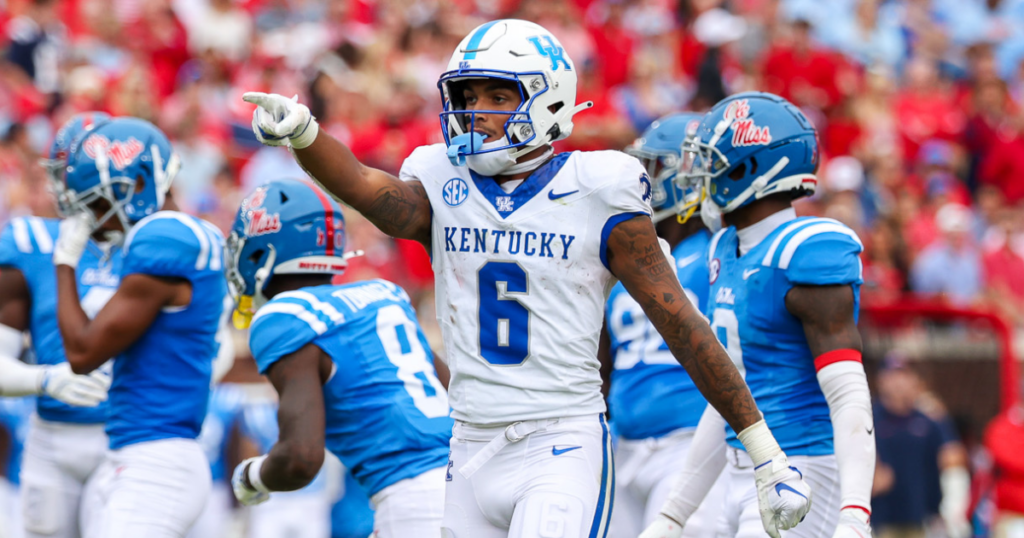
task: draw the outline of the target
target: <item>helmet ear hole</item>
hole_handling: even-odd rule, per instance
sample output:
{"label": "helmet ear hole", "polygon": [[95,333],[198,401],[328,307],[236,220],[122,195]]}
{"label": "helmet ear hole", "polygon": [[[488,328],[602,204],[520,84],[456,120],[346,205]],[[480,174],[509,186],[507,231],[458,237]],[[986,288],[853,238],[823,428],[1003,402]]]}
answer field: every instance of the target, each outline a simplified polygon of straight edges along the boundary
{"label": "helmet ear hole", "polygon": [[564,102],[559,101],[561,102],[558,102],[548,106],[548,110],[553,114],[558,112],[558,111],[564,107]]}
{"label": "helmet ear hole", "polygon": [[737,181],[742,180],[746,175],[746,163],[741,163],[731,171],[730,171],[728,175],[730,179]]}
{"label": "helmet ear hole", "polygon": [[254,264],[258,264],[260,259],[264,256],[264,250],[260,249],[255,251],[249,256],[248,260]]}
{"label": "helmet ear hole", "polygon": [[280,201],[282,204],[288,201],[289,199],[287,195],[282,191],[280,191]]}

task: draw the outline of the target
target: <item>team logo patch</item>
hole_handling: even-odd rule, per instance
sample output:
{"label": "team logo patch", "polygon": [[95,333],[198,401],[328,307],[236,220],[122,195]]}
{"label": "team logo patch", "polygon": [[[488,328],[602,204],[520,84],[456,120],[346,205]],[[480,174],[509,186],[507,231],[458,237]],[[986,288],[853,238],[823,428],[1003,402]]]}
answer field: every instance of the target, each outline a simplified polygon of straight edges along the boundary
{"label": "team logo patch", "polygon": [[442,190],[442,196],[445,203],[452,207],[460,206],[468,197],[468,185],[462,178],[451,178],[444,186]]}
{"label": "team logo patch", "polygon": [[514,209],[514,203],[512,197],[508,196],[500,196],[496,198],[496,207],[499,212],[512,212]]}
{"label": "team logo patch", "polygon": [[280,217],[279,213],[269,213],[266,209],[262,207],[266,199],[266,187],[260,187],[250,197],[243,201],[242,205],[247,223],[245,227],[245,232],[247,237],[253,237],[266,234],[279,232],[282,228]]}
{"label": "team logo patch", "polygon": [[552,63],[551,70],[555,71],[559,69],[560,62],[567,71],[572,69],[567,59],[564,54],[564,49],[556,43],[551,35],[543,35],[530,37],[528,39],[534,46],[539,54],[550,59]]}
{"label": "team logo patch", "polygon": [[266,199],[266,195],[267,187],[261,187],[256,189],[250,197],[243,201],[243,208],[246,210],[251,210],[256,209],[262,206]]}
{"label": "team logo patch", "polygon": [[641,190],[642,198],[644,202],[650,202],[652,198],[653,193],[652,184],[650,178],[646,172],[640,175],[639,179]]}
{"label": "team logo patch", "polygon": [[732,146],[737,147],[760,145],[767,145],[772,141],[769,126],[757,126],[749,116],[750,107],[747,99],[740,99],[732,102],[728,105],[724,114],[724,120],[733,120],[730,127],[733,131]]}
{"label": "team logo patch", "polygon": [[719,258],[714,258],[710,263],[708,267],[709,273],[709,280],[710,284],[714,284],[717,280],[719,276],[720,272],[720,266],[721,264]]}
{"label": "team logo patch", "polygon": [[94,160],[104,153],[117,170],[123,170],[137,158],[141,155],[144,149],[142,142],[133,137],[129,137],[127,141],[118,140],[111,142],[105,135],[91,135],[83,144],[83,149],[88,157]]}

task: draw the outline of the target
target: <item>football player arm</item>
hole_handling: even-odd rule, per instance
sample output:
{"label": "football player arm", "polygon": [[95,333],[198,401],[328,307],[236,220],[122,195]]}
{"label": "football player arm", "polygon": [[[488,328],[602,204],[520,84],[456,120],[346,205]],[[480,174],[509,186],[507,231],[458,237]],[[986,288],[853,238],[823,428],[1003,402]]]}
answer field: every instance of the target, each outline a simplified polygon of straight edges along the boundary
{"label": "football player arm", "polygon": [[242,475],[247,487],[264,492],[297,490],[309,484],[316,476],[324,462],[325,434],[325,413],[323,397],[323,384],[330,375],[330,364],[319,347],[310,343],[295,352],[285,356],[268,368],[267,375],[279,395],[278,423],[280,428],[279,439],[266,456],[254,459]]}
{"label": "football player arm", "polygon": [[818,380],[829,406],[833,426],[835,452],[840,473],[841,505],[844,509],[869,515],[872,481],[875,465],[875,441],[870,396],[861,358],[861,337],[857,329],[854,314],[855,303],[853,289],[847,285],[807,286],[797,285],[787,293],[785,300],[787,310],[801,321],[810,350],[815,359]]}
{"label": "football player arm", "polygon": [[31,304],[31,297],[27,283],[21,271],[15,267],[5,266],[0,268],[0,396],[21,396],[37,394],[40,392],[46,367],[25,364],[19,360],[23,345],[23,333],[28,327]]}
{"label": "football player arm", "polygon": [[653,223],[648,216],[636,216],[615,226],[608,237],[607,250],[608,266],[630,294],[640,305],[649,319],[663,337],[673,355],[686,370],[706,399],[736,431],[740,432],[761,421],[761,415],[744,380],[714,334],[706,320],[687,297],[677,277],[673,265],[666,258],[658,240]]}
{"label": "football player arm", "polygon": [[91,321],[80,305],[75,269],[67,265],[57,265],[58,300],[58,321],[65,348],[66,357],[73,371],[78,374],[89,373],[136,342],[148,329],[164,307],[185,306],[191,301],[191,284],[184,279],[160,277],[137,273],[129,274],[122,279],[116,293]]}

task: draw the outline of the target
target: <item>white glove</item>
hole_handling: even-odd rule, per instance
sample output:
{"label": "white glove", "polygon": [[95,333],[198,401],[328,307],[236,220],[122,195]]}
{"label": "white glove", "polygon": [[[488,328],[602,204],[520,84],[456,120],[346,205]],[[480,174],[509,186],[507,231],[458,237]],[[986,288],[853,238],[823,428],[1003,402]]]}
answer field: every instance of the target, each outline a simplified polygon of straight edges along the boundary
{"label": "white glove", "polygon": [[297,149],[303,149],[312,144],[318,133],[318,124],[305,105],[298,103],[297,95],[290,99],[278,94],[269,94],[258,92],[246,92],[243,96],[244,101],[258,105],[253,114],[252,127],[258,140],[265,145],[274,146],[290,146]]}
{"label": "white glove", "polygon": [[59,228],[59,235],[53,251],[52,260],[55,266],[60,265],[67,265],[75,269],[88,243],[92,229],[93,218],[84,213],[79,213],[61,221]]}
{"label": "white glove", "polygon": [[61,363],[46,368],[43,375],[41,386],[42,393],[67,404],[82,407],[95,407],[107,399],[107,394],[110,384],[110,378],[103,374],[76,375],[72,372],[69,363]]}
{"label": "white glove", "polygon": [[755,477],[760,513],[765,530],[773,538],[780,538],[779,530],[789,529],[801,522],[809,510],[811,502],[811,489],[803,480],[802,473],[794,467],[791,467],[785,454],[781,452],[755,469]]}
{"label": "white glove", "polygon": [[862,510],[854,508],[846,508],[841,511],[838,526],[832,538],[872,538],[871,529],[869,522],[869,515]]}
{"label": "white glove", "polygon": [[259,478],[259,472],[266,455],[245,459],[234,469],[231,482],[234,494],[239,503],[246,506],[258,505],[269,500],[270,494]]}
{"label": "white glove", "polygon": [[658,514],[655,520],[642,533],[638,538],[680,538],[682,534],[683,529],[682,525],[662,514]]}

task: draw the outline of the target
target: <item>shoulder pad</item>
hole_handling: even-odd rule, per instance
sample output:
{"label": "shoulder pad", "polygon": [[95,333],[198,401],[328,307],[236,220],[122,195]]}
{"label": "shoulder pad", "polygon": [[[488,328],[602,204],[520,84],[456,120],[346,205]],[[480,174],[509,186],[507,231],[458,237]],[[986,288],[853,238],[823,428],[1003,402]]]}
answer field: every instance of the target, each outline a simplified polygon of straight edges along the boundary
{"label": "shoulder pad", "polygon": [[777,236],[762,261],[762,265],[777,268],[784,271],[788,279],[795,284],[822,285],[845,284],[860,284],[862,280],[862,269],[859,255],[864,247],[854,231],[836,220],[815,218],[798,220]]}
{"label": "shoulder pad", "polygon": [[345,316],[333,306],[306,290],[299,290],[279,294],[259,310],[254,317],[250,333],[250,347],[260,373],[265,373],[268,368],[283,357],[296,351],[326,332],[335,325],[344,322]]}
{"label": "shoulder pad", "polygon": [[413,151],[405,160],[402,165],[399,174],[399,178],[404,181],[416,180],[426,181],[424,171],[436,169],[439,165],[450,166],[446,153],[447,149],[444,143],[417,147]]}
{"label": "shoulder pad", "polygon": [[162,276],[188,277],[198,271],[223,271],[223,236],[216,228],[202,220],[175,211],[161,211],[143,219],[132,228],[125,241],[123,274],[140,273]]}

